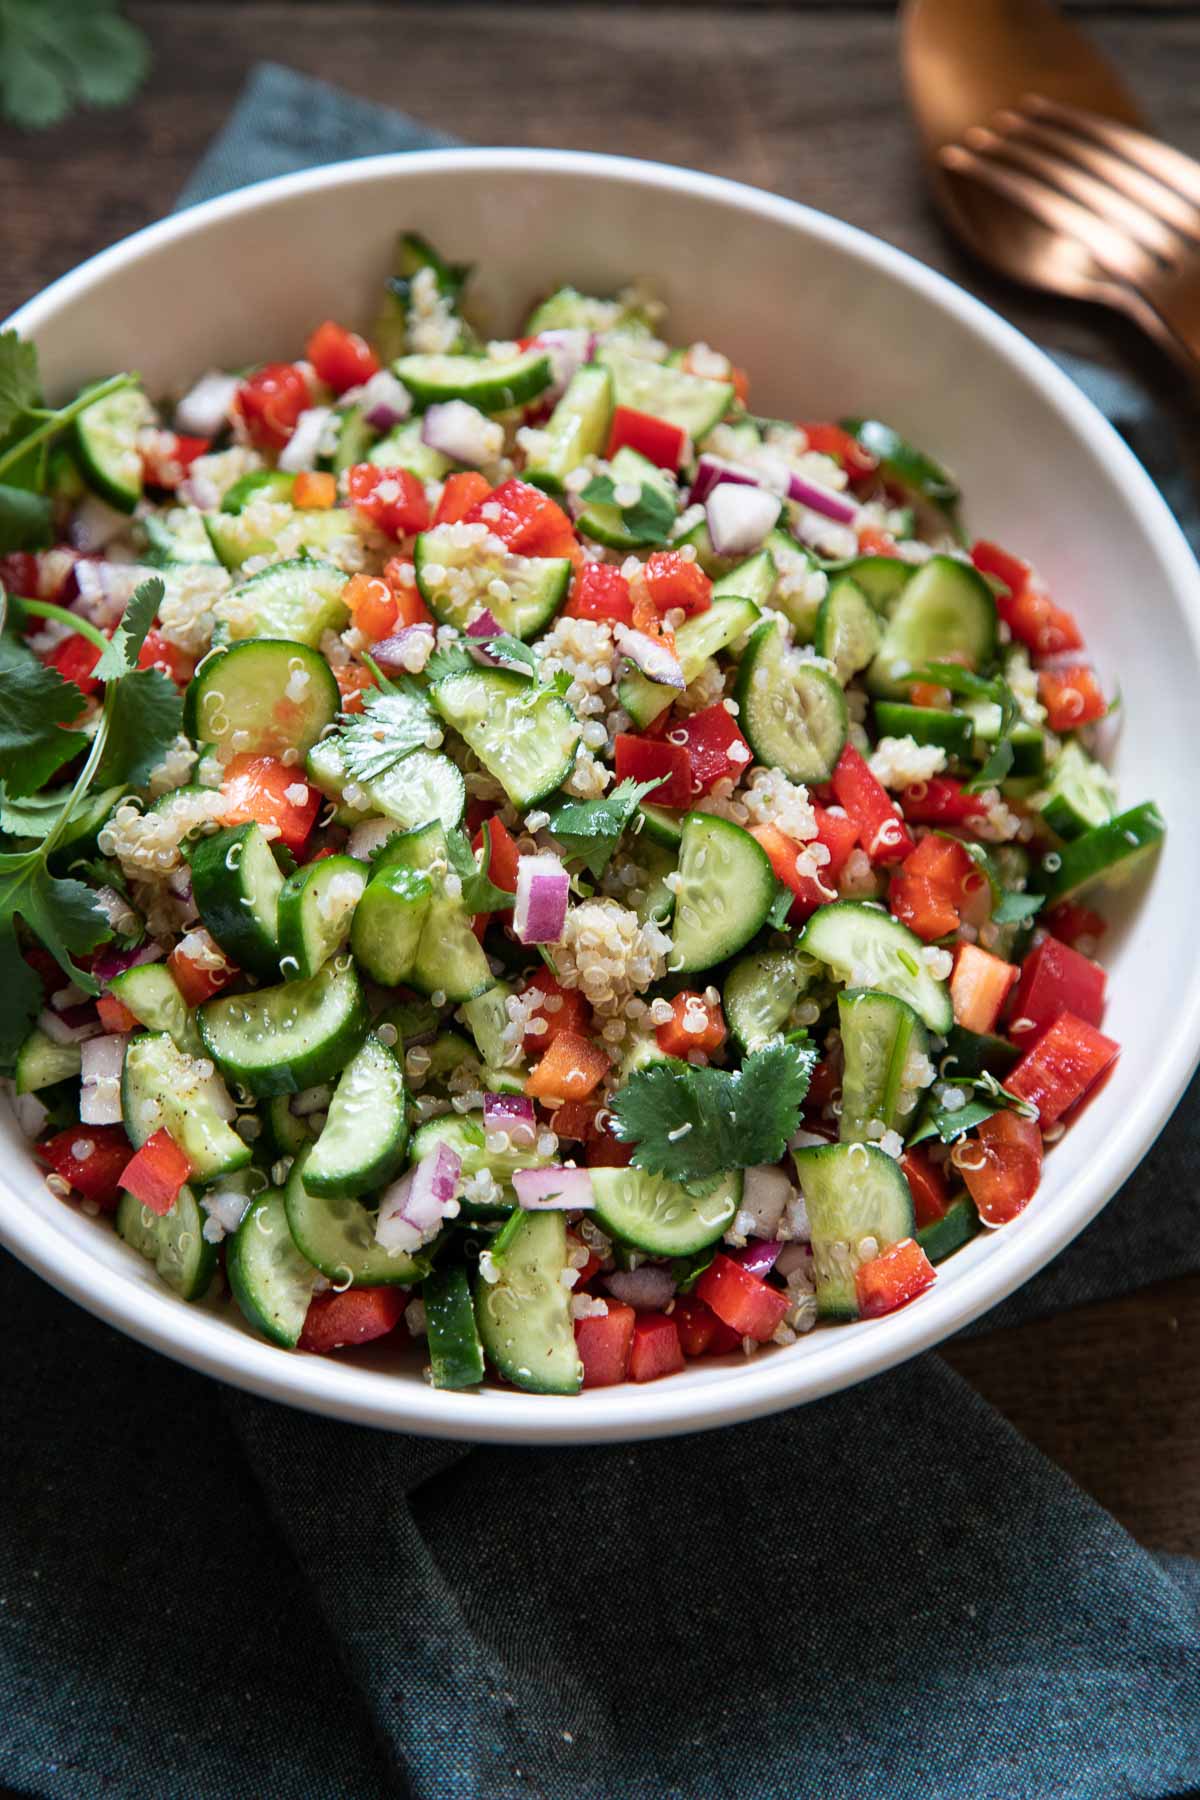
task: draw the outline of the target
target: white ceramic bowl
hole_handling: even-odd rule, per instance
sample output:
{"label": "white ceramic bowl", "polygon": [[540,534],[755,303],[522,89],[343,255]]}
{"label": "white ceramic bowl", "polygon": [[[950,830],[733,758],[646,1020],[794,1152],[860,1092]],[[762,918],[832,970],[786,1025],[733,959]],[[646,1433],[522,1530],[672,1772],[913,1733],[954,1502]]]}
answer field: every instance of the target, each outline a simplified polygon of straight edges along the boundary
{"label": "white ceramic bowl", "polygon": [[981,1236],[940,1268],[936,1286],[908,1309],[882,1320],[818,1330],[794,1346],[741,1361],[694,1365],[672,1379],[551,1398],[491,1387],[472,1393],[436,1392],[415,1363],[397,1371],[383,1354],[350,1362],[286,1353],[250,1335],[231,1306],[188,1308],[110,1230],[48,1195],[5,1107],[0,1155],[0,1241],[58,1288],[112,1324],[190,1365],[281,1401],[374,1426],[468,1439],[564,1443],[655,1436],[747,1419],[842,1389],[935,1344],[1010,1293],[1066,1245],[1117,1190],[1153,1141],[1182,1092],[1200,1051],[1200,964],[1192,953],[1195,897],[1200,890],[1200,807],[1189,753],[1200,680],[1200,573],[1168,510],[1128,450],[1076,388],[1025,339],[968,295],[890,247],[821,214],[733,183],[660,165],[574,153],[461,150],[360,160],[264,183],[143,230],[56,283],[8,322],[37,342],[50,392],[129,366],[143,371],[149,390],[177,388],[206,368],[288,354],[322,316],[369,319],[398,226],[423,230],[453,257],[478,263],[476,298],[488,302],[494,331],[513,330],[531,298],[566,279],[595,292],[647,275],[669,305],[672,336],[716,344],[749,370],[758,404],[790,417],[882,416],[960,474],[971,528],[1034,559],[1064,603],[1079,612],[1108,682],[1119,680],[1127,714],[1116,767],[1126,801],[1157,798],[1170,826],[1165,850],[1151,878],[1129,894],[1106,943],[1111,998],[1105,1025],[1125,1048],[1107,1089],[1048,1158],[1041,1192],[1013,1225]]}

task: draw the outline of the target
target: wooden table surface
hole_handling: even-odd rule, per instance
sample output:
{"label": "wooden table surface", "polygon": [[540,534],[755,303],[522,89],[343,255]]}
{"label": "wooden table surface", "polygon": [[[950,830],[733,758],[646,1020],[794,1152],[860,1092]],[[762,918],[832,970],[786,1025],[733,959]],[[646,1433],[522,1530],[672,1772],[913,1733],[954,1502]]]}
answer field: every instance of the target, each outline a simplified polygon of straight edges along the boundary
{"label": "wooden table surface", "polygon": [[[284,4],[274,0],[161,0],[128,8],[150,35],[156,63],[144,95],[119,114],[84,114],[33,138],[0,126],[0,192],[4,193],[0,316],[86,256],[163,213],[222,121],[253,62],[271,57],[417,115],[469,141],[572,147],[658,158],[735,177],[811,203],[882,236],[973,289],[1044,344],[1078,350],[1139,371],[1178,406],[1177,383],[1128,328],[1085,307],[1029,297],[982,274],[942,235],[923,194],[901,98],[891,8],[837,4],[775,8],[632,5]],[[1151,1547],[1200,1553],[1200,1275],[949,1347],[946,1357],[1028,1437]],[[1200,4],[1137,6],[1127,2],[1073,8],[1119,63],[1161,133],[1200,156]]]}

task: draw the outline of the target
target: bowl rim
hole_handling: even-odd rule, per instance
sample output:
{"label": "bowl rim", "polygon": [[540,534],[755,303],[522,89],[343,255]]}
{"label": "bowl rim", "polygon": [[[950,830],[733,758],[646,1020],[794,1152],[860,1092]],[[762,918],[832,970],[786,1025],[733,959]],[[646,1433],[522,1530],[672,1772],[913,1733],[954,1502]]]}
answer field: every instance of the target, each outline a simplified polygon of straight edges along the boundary
{"label": "bowl rim", "polygon": [[[20,1199],[17,1183],[0,1167],[5,1195],[17,1204],[0,1210],[0,1243],[60,1291],[106,1322],[182,1363],[256,1394],[358,1424],[446,1439],[533,1444],[586,1444],[666,1436],[733,1424],[811,1401],[883,1372],[941,1342],[1010,1294],[1059,1253],[1107,1203],[1145,1155],[1174,1109],[1200,1059],[1200,960],[1181,994],[1169,1038],[1132,1104],[1113,1124],[1102,1163],[1075,1174],[1053,1207],[1032,1215],[1006,1255],[991,1257],[900,1313],[810,1339],[803,1356],[775,1355],[707,1373],[706,1382],[592,1390],[586,1397],[541,1396],[494,1388],[459,1394],[318,1357],[288,1356],[163,1292],[135,1283],[86,1253]],[[697,196],[800,230],[810,238],[846,250],[957,319],[998,353],[1065,421],[1124,491],[1157,545],[1177,592],[1191,596],[1182,620],[1200,657],[1200,571],[1177,523],[1152,480],[1108,421],[1042,350],[980,300],[903,250],[814,208],[723,177],[655,161],[588,152],[497,147],[398,152],[353,159],[274,177],[222,195],[142,228],[58,278],[12,314],[4,325],[33,336],[45,318],[82,296],[112,270],[226,219],[308,192],[439,172],[553,173]]]}

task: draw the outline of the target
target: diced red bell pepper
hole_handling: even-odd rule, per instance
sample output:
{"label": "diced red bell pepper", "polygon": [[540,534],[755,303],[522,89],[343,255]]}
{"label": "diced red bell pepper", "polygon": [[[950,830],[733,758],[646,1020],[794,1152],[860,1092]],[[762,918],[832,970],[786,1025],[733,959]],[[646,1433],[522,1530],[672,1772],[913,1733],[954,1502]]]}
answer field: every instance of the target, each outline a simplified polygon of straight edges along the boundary
{"label": "diced red bell pepper", "polygon": [[358,715],[364,711],[364,694],[375,685],[374,675],[364,665],[356,663],[340,664],[332,671],[338,688],[343,714]]}
{"label": "diced red bell pepper", "polygon": [[48,666],[53,667],[65,680],[73,682],[86,697],[98,691],[101,682],[91,674],[100,659],[101,649],[77,631],[59,642],[46,659]]}
{"label": "diced red bell pepper", "polygon": [[1042,671],[1038,676],[1039,698],[1047,710],[1047,723],[1052,731],[1063,733],[1102,718],[1107,711],[1107,703],[1092,669],[1085,665],[1075,665],[1068,668]]}
{"label": "diced red bell pepper", "polygon": [[682,1296],[676,1300],[671,1316],[675,1323],[684,1357],[691,1359],[707,1354],[712,1344],[720,1322],[707,1304],[693,1294]]}
{"label": "diced red bell pepper", "polygon": [[516,842],[498,815],[493,815],[483,823],[472,844],[477,853],[482,849],[486,835],[488,848],[487,875],[492,883],[506,892],[516,894],[519,853]]}
{"label": "diced red bell pepper", "polygon": [[419,477],[410,470],[398,467],[381,467],[366,462],[352,466],[346,478],[350,503],[369,522],[385,533],[399,539],[429,529],[431,516],[424,486]]}
{"label": "diced red bell pepper", "polygon": [[435,526],[462,522],[475,507],[485,500],[491,491],[490,483],[479,471],[470,470],[450,473],[446,478],[433,521]]}
{"label": "diced red bell pepper", "polygon": [[749,1272],[727,1255],[719,1253],[697,1283],[695,1292],[725,1324],[742,1336],[748,1336],[760,1342],[768,1341],[784,1318],[790,1303],[786,1293]]}
{"label": "diced red bell pepper", "polygon": [[136,1028],[139,1022],[136,1016],[114,995],[107,993],[100,995],[96,1002],[97,1013],[107,1032],[120,1034],[130,1032]]}
{"label": "diced red bell pepper", "polygon": [[719,701],[680,720],[673,730],[673,736],[677,741],[682,735],[690,766],[692,795],[709,794],[720,779],[737,780],[752,761],[753,754],[738,726],[735,718],[727,709],[723,701]]}
{"label": "diced red bell pepper", "polygon": [[918,1229],[935,1222],[944,1216],[950,1205],[950,1191],[942,1169],[922,1146],[916,1146],[906,1151],[899,1160],[908,1182],[913,1204],[915,1224]]}
{"label": "diced red bell pepper", "polygon": [[631,1164],[635,1145],[623,1142],[612,1133],[611,1126],[607,1126],[586,1144],[585,1160],[588,1167],[627,1167]]}
{"label": "diced red bell pepper", "polygon": [[994,577],[1013,594],[1019,593],[1029,584],[1032,574],[1030,565],[991,541],[979,540],[972,546],[971,555],[973,564],[983,574]]}
{"label": "diced red bell pepper", "polygon": [[600,1108],[598,1100],[594,1097],[586,1100],[565,1102],[553,1112],[549,1126],[557,1137],[579,1143],[586,1143],[596,1136],[596,1119]]}
{"label": "diced red bell pepper", "polygon": [[920,840],[916,848],[900,867],[903,875],[919,875],[945,891],[956,907],[961,908],[969,898],[987,889],[987,879],[961,842],[953,838],[932,832]]}
{"label": "diced red bell pepper", "polygon": [[972,559],[976,568],[985,574],[995,576],[1009,591],[997,595],[997,612],[1017,640],[1039,656],[1057,655],[1069,650],[1082,648],[1083,640],[1073,616],[1058,606],[1035,585],[1029,565],[992,543],[980,540],[972,548]]}
{"label": "diced red bell pepper", "polygon": [[1061,1012],[1068,1012],[1096,1027],[1103,1021],[1107,975],[1103,967],[1056,937],[1045,936],[1023,961],[1011,1008],[1010,1039],[1022,1049],[1030,1048]]}
{"label": "diced red bell pepper", "polygon": [[607,1302],[608,1312],[577,1319],[574,1324],[576,1347],[584,1372],[582,1385],[585,1389],[619,1384],[627,1378],[637,1318],[633,1307],[609,1298]]}
{"label": "diced red bell pepper", "polygon": [[671,1000],[673,1019],[656,1027],[656,1042],[665,1055],[685,1060],[690,1052],[700,1052],[711,1057],[723,1044],[727,1035],[724,1017],[719,1002],[709,1002],[702,993],[684,989]]}
{"label": "diced red bell pepper", "polygon": [[260,368],[238,386],[233,403],[234,410],[241,418],[254,445],[261,450],[273,451],[283,448],[289,440],[300,416],[312,404],[307,379],[300,369],[289,363],[269,363]]}
{"label": "diced red bell pepper", "polygon": [[178,646],[165,639],[158,630],[152,628],[147,633],[138,654],[138,668],[156,668],[182,687],[191,680],[195,670],[195,660]]}
{"label": "diced red bell pepper", "polygon": [[960,915],[947,889],[923,876],[907,874],[902,871],[893,877],[889,887],[888,902],[892,914],[925,942],[933,942],[955,931],[960,923]]}
{"label": "diced red bell pepper", "polygon": [[938,826],[969,826],[971,822],[986,815],[987,807],[980,795],[968,793],[961,782],[949,777],[935,776],[927,781],[914,783],[900,791],[900,806],[908,822]]}
{"label": "diced red bell pepper", "polygon": [[365,339],[332,320],[326,320],[312,332],[306,347],[307,360],[312,364],[319,379],[339,394],[365,383],[380,370],[381,362]]}
{"label": "diced red bell pepper", "polygon": [[660,784],[645,797],[655,804],[678,810],[690,808],[692,797],[691,763],[685,745],[631,734],[617,734],[614,741],[614,761],[617,783],[629,779],[637,783],[655,780]]}
{"label": "diced red bell pepper", "polygon": [[[321,794],[306,782],[301,768],[287,765],[271,756],[237,755],[227,765],[221,791],[224,803],[219,822],[227,826],[251,822],[278,827],[279,841],[297,855],[309,836],[322,803]],[[304,800],[291,797],[300,790],[304,792]]]}
{"label": "diced red bell pepper", "polygon": [[836,884],[847,859],[857,843],[857,827],[843,814],[814,805],[818,841],[828,852],[828,860],[820,865],[818,877],[798,872],[797,860],[808,847],[789,838],[774,825],[750,827],[751,834],[766,852],[777,880],[791,889],[796,898],[788,916],[788,922],[794,926],[801,924],[821,905],[836,897]]}
{"label": "diced red bell pepper", "polygon": [[606,454],[610,461],[622,447],[629,447],[659,467],[676,472],[687,455],[689,444],[687,433],[680,427],[656,416],[624,406],[614,408]]}
{"label": "diced red bell pepper", "polygon": [[341,1292],[328,1291],[312,1296],[298,1343],[300,1349],[322,1354],[338,1349],[354,1347],[390,1334],[400,1327],[404,1312],[409,1296],[403,1287],[351,1288]]}
{"label": "diced red bell pepper", "polygon": [[1119,1055],[1119,1045],[1096,1029],[1093,1025],[1069,1012],[1061,1012],[1006,1077],[1005,1086],[1014,1094],[1038,1107],[1040,1126],[1047,1127],[1076,1105]]}
{"label": "diced red bell pepper", "polygon": [[861,445],[853,435],[837,424],[829,422],[803,423],[799,428],[806,434],[809,450],[830,456],[841,464],[851,481],[861,481],[874,475],[878,468],[878,459]]}
{"label": "diced red bell pepper", "polygon": [[1036,1193],[1040,1180],[1043,1152],[1040,1125],[1006,1108],[983,1120],[974,1137],[964,1138],[955,1148],[952,1157],[985,1224],[995,1226],[1006,1223],[1022,1211]]}
{"label": "diced red bell pepper", "polygon": [[1106,920],[1098,912],[1072,901],[1063,901],[1044,915],[1045,928],[1062,942],[1074,947],[1084,940],[1096,941],[1106,932]]}
{"label": "diced red bell pepper", "polygon": [[121,1175],[120,1185],[151,1211],[160,1216],[169,1213],[176,1201],[180,1190],[190,1177],[192,1170],[190,1161],[165,1128],[159,1128],[141,1147],[127,1163]]}
{"label": "diced red bell pepper", "polygon": [[81,1124],[70,1126],[37,1146],[37,1155],[75,1191],[105,1211],[114,1210],[120,1197],[122,1173],[129,1162],[131,1147],[122,1128],[118,1126],[85,1126]]}
{"label": "diced red bell pepper", "polygon": [[477,502],[464,519],[469,523],[482,523],[514,553],[537,557],[570,555],[578,546],[570,519],[560,506],[538,487],[512,477]]}
{"label": "diced red bell pepper", "polygon": [[656,610],[661,615],[678,608],[690,617],[711,608],[712,582],[697,562],[687,558],[677,551],[654,551],[643,567],[644,584]]}
{"label": "diced red bell pepper", "polygon": [[[858,529],[857,533],[859,553],[863,555],[894,557],[898,556],[898,547],[895,539],[890,532],[875,526],[866,526]],[[912,704],[921,704],[914,699]]]}
{"label": "diced red bell pepper", "polygon": [[855,1273],[855,1286],[859,1313],[862,1318],[878,1317],[894,1311],[910,1303],[932,1285],[936,1277],[935,1270],[922,1248],[911,1237],[889,1246],[877,1256],[860,1265]]}
{"label": "diced red bell pepper", "polygon": [[852,745],[846,743],[832,777],[832,786],[838,801],[854,824],[860,845],[872,862],[889,864],[900,861],[914,850],[915,844],[903,821],[898,817],[890,796],[871,772],[863,758]]}
{"label": "diced red bell pepper", "polygon": [[975,944],[964,942],[957,946],[950,982],[950,991],[955,1021],[962,1028],[977,1034],[988,1034],[994,1030],[1007,996],[1018,979],[1018,968]]}
{"label": "diced red bell pepper", "polygon": [[211,966],[197,962],[187,955],[180,945],[167,958],[167,966],[172,974],[188,1007],[194,1009],[205,1002],[227,985],[239,973],[235,966],[228,962],[221,966]]}
{"label": "diced red bell pepper", "polygon": [[383,578],[387,583],[396,602],[397,609],[394,626],[397,631],[407,626],[421,623],[433,625],[435,621],[413,581],[413,565],[398,556],[387,559],[384,567]]}
{"label": "diced red bell pepper", "polygon": [[166,429],[152,434],[139,450],[145,482],[148,486],[169,491],[175,490],[185,478],[192,463],[209,450],[211,440],[203,437],[177,434]]}
{"label": "diced red bell pepper", "polygon": [[355,627],[368,639],[374,641],[387,637],[396,627],[399,608],[396,595],[388,581],[382,577],[356,573],[350,577],[342,591],[342,600],[351,612]]}
{"label": "diced red bell pepper", "polygon": [[525,991],[537,991],[545,997],[534,1008],[528,1022],[543,1021],[546,1029],[534,1032],[527,1030],[524,1039],[524,1050],[527,1055],[540,1057],[558,1035],[566,1031],[585,1038],[591,1027],[591,1009],[581,990],[564,988],[544,965],[530,976]]}
{"label": "diced red bell pepper", "polygon": [[842,1082],[842,1065],[840,1051],[836,1059],[827,1056],[819,1060],[813,1068],[806,1097],[806,1106],[818,1111],[835,1100]]}
{"label": "diced red bell pepper", "polygon": [[633,606],[629,582],[619,569],[609,564],[585,562],[575,575],[565,612],[567,616],[628,625],[633,623]]}
{"label": "diced red bell pepper", "polygon": [[334,509],[337,499],[337,480],[332,472],[321,470],[301,470],[296,473],[291,496],[292,505],[299,510],[321,511]]}
{"label": "diced red bell pepper", "polygon": [[629,1379],[638,1382],[650,1381],[681,1371],[685,1364],[678,1331],[672,1318],[664,1313],[643,1312],[636,1315],[629,1360]]}
{"label": "diced red bell pepper", "polygon": [[588,1038],[567,1029],[556,1035],[525,1083],[525,1094],[533,1098],[553,1102],[584,1099],[594,1090],[609,1072],[611,1064],[607,1053]]}

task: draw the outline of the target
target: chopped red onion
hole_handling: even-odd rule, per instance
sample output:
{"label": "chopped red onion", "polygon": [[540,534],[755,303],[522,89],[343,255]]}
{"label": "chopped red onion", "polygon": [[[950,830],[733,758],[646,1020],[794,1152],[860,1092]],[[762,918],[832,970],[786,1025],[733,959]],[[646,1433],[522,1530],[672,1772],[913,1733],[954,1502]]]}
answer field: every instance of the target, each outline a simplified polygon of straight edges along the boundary
{"label": "chopped red onion", "polygon": [[705,504],[707,526],[714,550],[720,556],[745,557],[756,551],[778,521],[781,503],[778,496],[761,488],[722,481],[710,493]]}
{"label": "chopped red onion", "polygon": [[477,639],[487,639],[501,635],[503,629],[490,610],[485,608],[465,626],[465,634],[469,637]]}
{"label": "chopped red onion", "polygon": [[40,1137],[48,1119],[48,1112],[37,1093],[26,1093],[12,1096],[12,1107],[19,1127],[26,1139],[35,1140]]}
{"label": "chopped red onion", "polygon": [[332,1090],[329,1084],[318,1084],[292,1095],[289,1101],[289,1110],[295,1117],[306,1117],[315,1113],[327,1110],[332,1096]]}
{"label": "chopped red onion", "polygon": [[503,453],[504,439],[503,427],[463,399],[457,399],[430,405],[422,417],[421,442],[457,462],[477,468],[494,461]]}
{"label": "chopped red onion", "polygon": [[79,560],[75,569],[78,597],[69,609],[86,617],[100,628],[118,623],[136,588],[150,571],[136,564],[107,561]]}
{"label": "chopped red onion", "polygon": [[74,510],[69,527],[69,535],[72,543],[78,551],[88,554],[99,553],[128,530],[130,521],[127,515],[110,506],[94,495],[85,495]]}
{"label": "chopped red onion", "polygon": [[775,1164],[764,1164],[748,1168],[744,1174],[742,1195],[739,1213],[751,1216],[757,1237],[771,1238],[776,1235],[786,1207],[794,1197],[795,1191],[786,1173]]}
{"label": "chopped red onion", "polygon": [[131,968],[162,959],[167,950],[162,943],[147,939],[142,945],[132,949],[118,949],[109,947],[97,952],[93,960],[91,971],[96,980],[104,984],[110,983],[115,976]]}
{"label": "chopped red onion", "polygon": [[661,643],[648,634],[619,624],[614,633],[619,650],[648,678],[659,684],[682,690],[687,686],[679,659]]}
{"label": "chopped red onion", "polygon": [[721,483],[759,487],[761,483],[758,475],[752,470],[708,452],[703,452],[699,458],[689,497],[690,504],[703,503],[716,486]]}
{"label": "chopped red onion", "polygon": [[105,1034],[84,1042],[81,1047],[81,1077],[80,1118],[83,1123],[91,1125],[107,1125],[120,1123],[122,1118],[121,1080],[128,1034]]}
{"label": "chopped red onion", "polygon": [[519,1204],[523,1210],[557,1210],[564,1211],[591,1210],[595,1205],[590,1170],[586,1168],[574,1168],[563,1165],[551,1165],[545,1167],[516,1171],[512,1178]]}
{"label": "chopped red onion", "polygon": [[518,862],[516,897],[512,926],[519,941],[525,944],[551,944],[560,942],[565,925],[570,879],[559,858],[550,852],[535,855],[520,855]]}
{"label": "chopped red onion", "polygon": [[390,370],[381,370],[372,376],[359,392],[357,398],[358,404],[362,406],[367,423],[377,430],[387,432],[407,418],[411,410],[411,397],[408,391]]}
{"label": "chopped red onion", "polygon": [[375,1240],[388,1250],[413,1251],[435,1234],[457,1197],[461,1180],[461,1156],[445,1143],[440,1143],[403,1177],[386,1189],[381,1202],[375,1230]]}
{"label": "chopped red onion", "polygon": [[786,1280],[794,1272],[804,1268],[810,1259],[810,1250],[807,1244],[795,1240],[781,1244],[775,1263],[776,1272]]}
{"label": "chopped red onion", "polygon": [[386,841],[402,828],[395,820],[386,818],[370,818],[355,826],[350,833],[346,846],[347,853],[355,859],[367,862]]}
{"label": "chopped red onion", "polygon": [[432,624],[421,622],[406,627],[373,645],[371,649],[371,657],[385,673],[403,673],[409,670],[408,657],[413,646],[419,643],[433,644],[435,633]]}
{"label": "chopped red onion", "polygon": [[79,1044],[102,1034],[103,1026],[94,1016],[86,1023],[70,1023],[61,1015],[46,1007],[39,1016],[38,1025],[47,1037],[60,1046]]}
{"label": "chopped red onion", "polygon": [[[237,1230],[250,1204],[251,1195],[241,1187],[233,1184],[223,1187],[218,1185],[205,1191],[200,1200],[200,1205],[210,1220],[215,1221],[220,1228],[221,1235],[231,1234]],[[220,1241],[220,1237],[212,1238],[206,1230],[205,1235],[210,1241]]]}
{"label": "chopped red onion", "polygon": [[278,469],[289,473],[309,471],[315,468],[323,437],[332,415],[332,408],[325,406],[308,408],[300,414],[291,436],[278,456]]}
{"label": "chopped red onion", "polygon": [[549,351],[553,375],[552,386],[544,398],[555,399],[561,395],[578,369],[593,360],[597,343],[596,334],[581,328],[550,329],[539,333],[534,341],[538,348]]}
{"label": "chopped red onion", "polygon": [[668,1304],[675,1292],[675,1282],[667,1269],[652,1265],[644,1265],[632,1270],[611,1272],[603,1277],[605,1287],[618,1300],[639,1310],[658,1311]]}
{"label": "chopped red onion", "polygon": [[483,1099],[483,1118],[485,1133],[500,1132],[510,1138],[515,1145],[530,1145],[534,1142],[537,1130],[536,1117],[533,1101],[523,1096],[486,1092]]}
{"label": "chopped red onion", "polygon": [[813,510],[839,523],[850,524],[856,519],[859,509],[856,504],[834,491],[814,483],[792,472],[789,476],[788,494],[790,498]]}
{"label": "chopped red onion", "polygon": [[759,1277],[765,1276],[775,1264],[782,1246],[778,1241],[751,1239],[744,1248],[729,1251],[730,1259],[737,1262],[749,1273]]}
{"label": "chopped red onion", "polygon": [[210,371],[200,378],[178,404],[175,410],[175,426],[180,432],[207,438],[215,437],[228,423],[235,394],[239,384],[237,378],[220,371]]}

